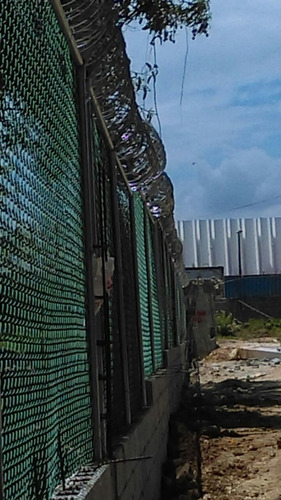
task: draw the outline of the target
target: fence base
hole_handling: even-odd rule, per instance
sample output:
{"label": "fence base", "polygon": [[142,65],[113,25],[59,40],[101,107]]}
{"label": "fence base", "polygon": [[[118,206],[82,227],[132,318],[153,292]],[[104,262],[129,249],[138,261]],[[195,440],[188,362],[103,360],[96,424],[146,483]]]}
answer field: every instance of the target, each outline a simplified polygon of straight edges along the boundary
{"label": "fence base", "polygon": [[121,441],[114,451],[115,462],[98,468],[87,485],[79,495],[79,500],[99,500],[103,498],[110,500],[115,500],[119,498],[123,500],[154,500],[160,497],[162,466],[166,459],[170,416],[178,408],[181,398],[186,366],[184,361],[185,343],[166,353],[166,369],[160,370],[153,376],[146,380],[146,386],[149,404],[127,435],[122,437]]}

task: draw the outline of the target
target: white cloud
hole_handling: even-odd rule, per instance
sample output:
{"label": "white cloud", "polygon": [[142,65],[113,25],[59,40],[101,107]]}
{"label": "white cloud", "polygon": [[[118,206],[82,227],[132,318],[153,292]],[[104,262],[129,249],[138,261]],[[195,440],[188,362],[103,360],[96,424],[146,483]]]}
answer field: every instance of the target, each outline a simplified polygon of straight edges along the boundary
{"label": "white cloud", "polygon": [[[244,216],[281,215],[280,207],[281,195],[279,188],[279,173],[281,169],[281,159],[273,159],[262,150],[254,148],[247,150],[241,150],[234,152],[232,156],[226,158],[214,169],[206,162],[198,166],[194,165],[192,179],[187,175],[176,180],[180,197],[183,201],[178,209],[179,218],[187,219],[200,218],[233,217]],[[236,209],[244,206],[243,211]],[[278,213],[274,212],[278,205]]]}
{"label": "white cloud", "polygon": [[[185,31],[181,32],[176,45],[166,44],[157,50],[157,60],[160,70],[157,91],[158,104],[163,132],[163,137],[168,156],[168,172],[175,186],[177,216],[181,218],[194,218],[207,215],[232,216],[281,215],[279,199],[230,213],[231,208],[278,195],[281,160],[280,120],[281,104],[281,72],[280,57],[281,35],[280,27],[281,9],[281,0],[211,0],[212,20],[209,38],[201,37],[194,41],[190,40],[183,104],[179,106],[185,49]],[[140,42],[139,34],[132,34],[129,39],[135,70],[150,58],[146,43]]]}

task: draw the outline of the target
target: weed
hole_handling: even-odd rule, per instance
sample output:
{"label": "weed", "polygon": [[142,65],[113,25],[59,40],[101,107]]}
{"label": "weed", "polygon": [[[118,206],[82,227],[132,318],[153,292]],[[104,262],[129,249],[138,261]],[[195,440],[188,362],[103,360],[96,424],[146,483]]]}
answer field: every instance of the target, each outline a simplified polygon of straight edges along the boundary
{"label": "weed", "polygon": [[242,323],[238,322],[232,315],[227,313],[224,311],[220,311],[216,313],[217,330],[218,336],[248,340],[256,338],[267,337],[275,338],[281,340],[281,319],[274,318],[270,319],[256,318],[251,318],[248,322]]}

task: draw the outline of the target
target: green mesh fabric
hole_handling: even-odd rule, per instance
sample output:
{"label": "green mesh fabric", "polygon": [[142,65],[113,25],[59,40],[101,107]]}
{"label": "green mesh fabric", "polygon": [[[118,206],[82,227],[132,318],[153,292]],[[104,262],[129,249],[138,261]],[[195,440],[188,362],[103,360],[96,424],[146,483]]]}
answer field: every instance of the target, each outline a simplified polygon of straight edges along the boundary
{"label": "green mesh fabric", "polygon": [[137,255],[139,279],[139,287],[140,305],[141,315],[142,335],[143,347],[144,369],[145,375],[150,376],[153,370],[152,355],[152,350],[150,332],[149,312],[148,295],[148,284],[147,275],[148,271],[146,263],[145,244],[144,215],[144,208],[143,203],[139,195],[135,192],[134,197],[135,216],[137,249]]}
{"label": "green mesh fabric", "polygon": [[65,476],[69,475],[92,458],[92,441],[86,335],[85,330],[85,286],[82,207],[75,77],[67,45],[49,2],[34,0],[2,0],[0,7],[1,45],[1,83],[0,118],[1,164],[0,187],[1,202],[0,223],[1,236],[0,325],[0,355],[3,434],[2,438],[5,493],[5,500],[17,500],[50,499],[55,486],[61,481],[61,454]]}
{"label": "green mesh fabric", "polygon": [[172,313],[172,289],[171,284],[170,267],[170,263],[168,253],[166,248],[164,248],[164,267],[165,289],[165,299],[166,313],[167,335],[167,339],[168,343],[167,347],[170,348],[174,346],[174,329]]}
{"label": "green mesh fabric", "polygon": [[120,227],[120,236],[122,252],[122,267],[124,303],[124,309],[126,337],[128,364],[128,372],[130,392],[130,407],[132,419],[137,415],[142,406],[141,377],[140,354],[139,355],[140,346],[139,331],[138,324],[136,320],[138,314],[136,290],[135,275],[136,271],[135,267],[133,241],[134,233],[132,225],[132,219],[134,215],[132,208],[132,203],[131,192],[119,170],[117,172],[117,196],[119,209]]}
{"label": "green mesh fabric", "polygon": [[162,367],[163,355],[163,344],[162,335],[164,335],[164,332],[161,327],[158,294],[158,286],[156,270],[155,254],[153,249],[152,236],[153,227],[148,215],[146,215],[147,219],[148,235],[148,247],[149,261],[150,285],[151,289],[150,291],[153,327],[154,341],[154,353],[155,369]]}

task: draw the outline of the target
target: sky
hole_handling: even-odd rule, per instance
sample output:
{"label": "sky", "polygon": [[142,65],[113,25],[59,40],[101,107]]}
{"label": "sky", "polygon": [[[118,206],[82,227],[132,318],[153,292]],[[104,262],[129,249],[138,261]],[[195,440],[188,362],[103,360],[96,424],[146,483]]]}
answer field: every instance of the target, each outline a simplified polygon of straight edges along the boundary
{"label": "sky", "polygon": [[[175,44],[165,43],[156,47],[156,62],[159,68],[156,91],[158,109],[161,123],[162,137],[167,155],[167,172],[173,182],[176,202],[175,217],[180,220],[196,219],[281,216],[281,0],[211,0],[212,19],[208,38],[202,35],[193,40],[190,33],[183,29],[179,33]],[[126,29],[125,37],[132,70],[140,72],[147,61],[154,64],[154,54],[146,32],[131,27]],[[146,99],[146,108],[153,107],[153,88]],[[180,103],[186,52],[187,56],[182,103]],[[157,130],[157,122],[154,118],[153,124]]]}

